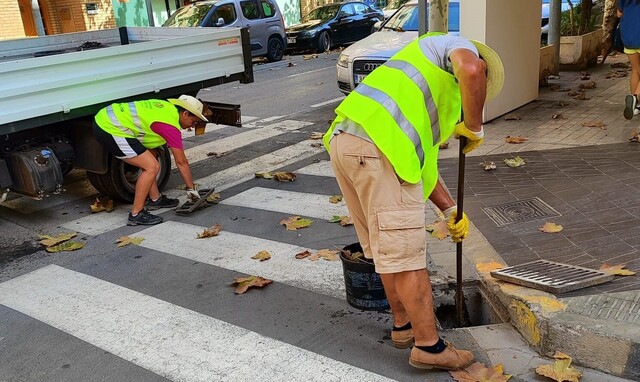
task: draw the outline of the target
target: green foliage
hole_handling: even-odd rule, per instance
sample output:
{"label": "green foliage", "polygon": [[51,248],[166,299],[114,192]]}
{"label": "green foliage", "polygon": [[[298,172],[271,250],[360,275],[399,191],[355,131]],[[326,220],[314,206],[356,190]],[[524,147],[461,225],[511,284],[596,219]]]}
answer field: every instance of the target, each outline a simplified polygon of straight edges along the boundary
{"label": "green foliage", "polygon": [[[602,23],[603,17],[603,12],[602,5],[599,3],[590,8],[587,3],[592,0],[570,0],[573,5],[573,9],[570,9],[561,13],[561,19],[560,32],[561,36],[576,36],[588,33],[594,31],[599,28]],[[586,13],[583,7],[587,7]]]}

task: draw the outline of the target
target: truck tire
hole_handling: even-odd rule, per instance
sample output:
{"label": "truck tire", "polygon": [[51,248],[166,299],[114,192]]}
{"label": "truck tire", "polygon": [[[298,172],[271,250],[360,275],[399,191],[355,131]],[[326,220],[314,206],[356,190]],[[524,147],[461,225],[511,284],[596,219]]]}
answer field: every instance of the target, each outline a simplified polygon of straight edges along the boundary
{"label": "truck tire", "polygon": [[274,62],[282,60],[284,53],[284,45],[283,41],[279,38],[275,37],[271,37],[268,41],[267,48],[267,53],[266,57],[269,62]]}
{"label": "truck tire", "polygon": [[[141,171],[140,169],[110,155],[109,162],[109,169],[106,174],[87,173],[88,179],[97,191],[113,198],[130,203],[133,202],[135,193],[135,184]],[[171,158],[170,153],[166,146],[163,146],[158,149],[158,160],[160,164],[160,170],[157,177],[158,186],[161,192],[165,188],[170,176],[171,170]]]}

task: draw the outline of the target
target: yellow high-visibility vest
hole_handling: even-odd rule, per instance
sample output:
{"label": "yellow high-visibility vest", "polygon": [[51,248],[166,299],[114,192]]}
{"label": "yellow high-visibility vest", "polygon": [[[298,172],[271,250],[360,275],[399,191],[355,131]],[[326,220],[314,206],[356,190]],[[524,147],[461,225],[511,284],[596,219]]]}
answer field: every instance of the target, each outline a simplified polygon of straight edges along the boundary
{"label": "yellow high-visibility vest", "polygon": [[[329,142],[336,125],[347,118],[360,125],[393,166],[398,176],[409,183],[417,183],[422,180],[425,200],[430,194],[438,180],[438,170],[437,161],[440,144],[450,138],[461,115],[461,100],[459,86],[454,76],[428,60],[426,54],[421,51],[419,40],[412,42],[371,73],[342,102],[336,109],[337,116],[323,138],[325,146],[329,151]],[[419,39],[426,38],[436,33],[429,33]]]}
{"label": "yellow high-visibility vest", "polygon": [[95,119],[96,123],[106,132],[115,136],[138,139],[146,148],[152,149],[167,144],[163,137],[153,131],[150,127],[153,122],[161,122],[173,126],[180,131],[179,116],[177,108],[168,101],[153,99],[126,103],[115,103],[107,107],[102,109],[96,114]]}

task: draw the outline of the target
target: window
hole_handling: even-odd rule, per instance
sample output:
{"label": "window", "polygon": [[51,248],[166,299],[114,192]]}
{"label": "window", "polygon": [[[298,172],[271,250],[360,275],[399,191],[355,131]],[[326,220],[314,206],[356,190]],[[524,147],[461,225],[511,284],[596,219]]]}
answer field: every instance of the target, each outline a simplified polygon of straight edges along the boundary
{"label": "window", "polygon": [[263,14],[265,18],[269,18],[275,16],[276,12],[276,9],[273,3],[269,0],[260,0],[260,2]]}
{"label": "window", "polygon": [[355,15],[355,13],[351,4],[346,4],[340,9],[339,16],[342,17],[346,17]]}
{"label": "window", "polygon": [[236,15],[235,10],[233,4],[225,4],[219,6],[214,12],[212,19],[213,25],[216,25],[218,19],[222,18],[224,21],[224,25],[228,25],[233,23],[236,19]]}
{"label": "window", "polygon": [[241,1],[240,4],[241,9],[244,16],[246,18],[250,20],[259,19],[260,17],[258,6],[256,1]]}
{"label": "window", "polygon": [[353,6],[355,10],[355,14],[363,14],[368,13],[369,8],[364,4],[360,3],[354,3]]}

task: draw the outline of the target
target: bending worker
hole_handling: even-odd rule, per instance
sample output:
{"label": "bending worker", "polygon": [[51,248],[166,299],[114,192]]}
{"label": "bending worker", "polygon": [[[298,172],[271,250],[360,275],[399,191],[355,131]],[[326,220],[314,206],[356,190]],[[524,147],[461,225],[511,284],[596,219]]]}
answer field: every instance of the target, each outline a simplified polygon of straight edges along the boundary
{"label": "bending worker", "polygon": [[373,258],[376,271],[380,274],[393,317],[392,341],[397,348],[406,348],[415,343],[408,362],[416,368],[458,369],[468,366],[474,359],[472,352],[458,349],[442,340],[437,333],[430,280],[426,267],[425,199],[429,198],[445,214],[452,239],[459,242],[467,236],[469,222],[465,214],[456,224],[456,203],[439,179],[437,164],[439,145],[454,134],[466,137],[465,154],[479,146],[483,139],[482,112],[485,99],[494,97],[501,89],[504,79],[502,63],[495,51],[478,42],[440,33],[428,33],[405,47],[365,78],[336,109],[337,116],[324,137],[324,144],[330,152],[331,162],[366,258]]}
{"label": "bending worker", "polygon": [[203,122],[209,122],[203,113],[205,108],[202,102],[191,96],[183,95],[176,99],[161,100],[155,99],[125,103],[115,103],[99,111],[95,117],[93,128],[96,139],[111,153],[117,158],[142,170],[135,186],[134,204],[128,217],[127,225],[154,225],[162,222],[163,218],[148,212],[148,210],[177,207],[180,200],[168,198],[160,193],[157,183],[157,175],[160,168],[154,150],[165,144],[170,148],[179,171],[186,185],[188,199],[193,201],[199,198],[184,151],[181,130],[196,127],[196,135],[204,126]]}

